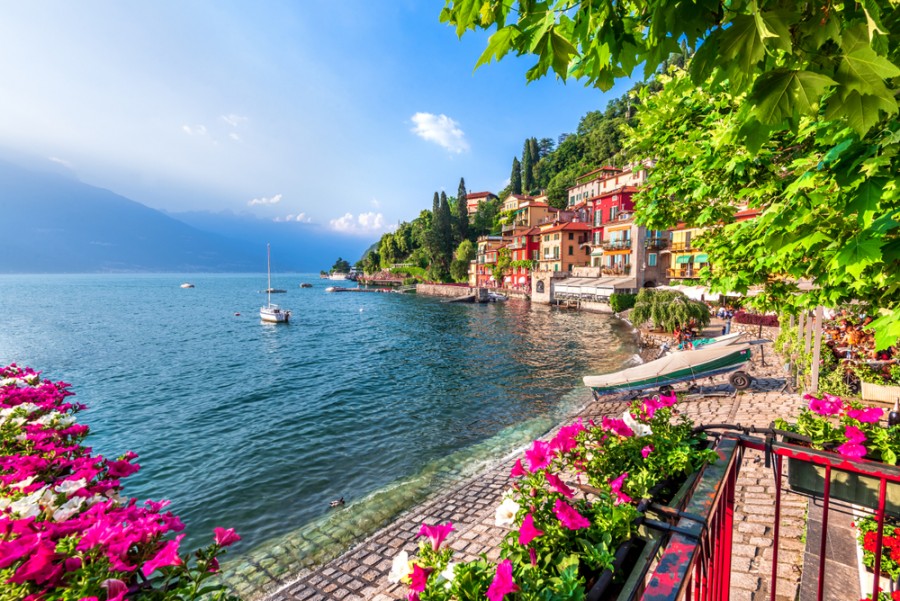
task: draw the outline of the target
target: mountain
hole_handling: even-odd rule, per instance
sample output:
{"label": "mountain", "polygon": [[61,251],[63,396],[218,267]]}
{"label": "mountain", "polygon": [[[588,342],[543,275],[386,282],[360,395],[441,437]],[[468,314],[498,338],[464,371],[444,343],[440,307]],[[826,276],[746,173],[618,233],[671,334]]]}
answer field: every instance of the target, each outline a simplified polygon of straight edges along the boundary
{"label": "mountain", "polygon": [[273,268],[277,267],[279,271],[288,270],[304,272],[316,272],[330,269],[338,257],[343,258],[353,264],[362,257],[372,240],[337,234],[316,224],[297,222],[276,222],[251,215],[220,212],[189,212],[167,213],[172,217],[198,229],[250,244],[264,257],[265,251],[264,247],[267,242],[272,244]]}
{"label": "mountain", "polygon": [[47,169],[26,168],[0,159],[0,213],[4,227],[0,240],[0,273],[131,272],[244,272],[265,270],[265,242],[272,242],[274,259],[279,271],[315,271],[328,268],[339,255],[356,261],[366,243],[345,237],[337,237],[308,224],[275,223],[250,217],[204,213],[186,213],[184,221],[109,191],[80,182],[69,174]]}

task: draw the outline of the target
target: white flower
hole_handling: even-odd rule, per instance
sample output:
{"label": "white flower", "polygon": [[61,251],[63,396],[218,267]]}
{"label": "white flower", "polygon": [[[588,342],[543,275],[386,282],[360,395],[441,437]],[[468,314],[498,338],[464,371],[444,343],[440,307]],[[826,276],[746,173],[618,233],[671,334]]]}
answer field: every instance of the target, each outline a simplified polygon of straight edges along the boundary
{"label": "white flower", "polygon": [[404,578],[409,576],[412,572],[409,562],[409,557],[407,551],[400,551],[397,556],[393,560],[391,570],[388,575],[388,581],[391,583],[399,583]]}
{"label": "white flower", "polygon": [[639,422],[633,418],[629,410],[626,410],[623,414],[622,420],[634,433],[636,437],[643,437],[653,433],[651,429],[648,425]]}
{"label": "white flower", "polygon": [[40,505],[41,497],[50,490],[46,487],[43,487],[16,501],[12,502],[9,506],[13,513],[18,514],[19,519],[26,519],[30,517],[36,517],[41,513],[42,509]]}
{"label": "white flower", "polygon": [[24,381],[31,386],[36,386],[40,382],[40,378],[38,374],[32,374],[24,377]]}
{"label": "white flower", "polygon": [[55,511],[52,516],[54,521],[61,522],[65,521],[78,512],[84,501],[84,497],[72,497]]}
{"label": "white flower", "polygon": [[26,478],[26,479],[10,485],[12,487],[23,489],[31,485],[37,476],[33,475]]}
{"label": "white flower", "polygon": [[87,486],[87,480],[84,478],[76,480],[65,480],[53,489],[58,493],[69,494]]}
{"label": "white flower", "polygon": [[504,496],[503,501],[497,508],[495,516],[495,525],[502,527],[508,527],[514,524],[516,515],[520,508],[520,507],[510,496]]}
{"label": "white flower", "polygon": [[454,570],[457,565],[453,562],[449,562],[447,566],[439,575],[448,581],[447,585],[449,589],[449,584],[453,581],[454,577]]}

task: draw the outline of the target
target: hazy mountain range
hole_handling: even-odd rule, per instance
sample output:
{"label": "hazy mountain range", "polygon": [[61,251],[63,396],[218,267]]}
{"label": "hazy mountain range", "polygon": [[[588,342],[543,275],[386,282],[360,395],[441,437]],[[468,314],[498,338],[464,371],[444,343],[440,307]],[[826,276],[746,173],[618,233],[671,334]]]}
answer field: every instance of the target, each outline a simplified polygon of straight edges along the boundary
{"label": "hazy mountain range", "polygon": [[266,242],[272,243],[273,268],[282,271],[316,272],[329,268],[339,256],[354,263],[372,241],[336,235],[313,224],[279,223],[250,216],[209,212],[164,213],[104,189],[85,184],[60,170],[27,168],[0,160],[0,210],[2,229],[0,236],[0,273],[131,272],[256,272],[265,270]]}

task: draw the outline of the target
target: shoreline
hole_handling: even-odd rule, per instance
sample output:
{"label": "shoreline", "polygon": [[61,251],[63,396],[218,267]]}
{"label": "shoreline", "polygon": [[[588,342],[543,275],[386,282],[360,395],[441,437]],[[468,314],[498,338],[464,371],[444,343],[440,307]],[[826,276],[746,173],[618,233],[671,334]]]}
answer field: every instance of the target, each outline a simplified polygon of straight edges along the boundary
{"label": "shoreline", "polygon": [[[448,541],[458,561],[476,559],[482,552],[491,560],[499,556],[498,544],[508,530],[494,526],[494,512],[504,491],[509,485],[509,469],[524,449],[518,448],[498,457],[473,474],[441,490],[436,491],[403,512],[372,534],[353,544],[341,555],[323,564],[296,570],[291,574],[273,578],[252,596],[246,596],[244,601],[304,601],[312,598],[387,601],[405,596],[405,586],[388,584],[387,577],[393,557],[402,550],[413,554],[417,549],[417,532],[421,523],[453,522],[455,530]],[[764,367],[754,358],[754,370],[758,385],[750,391],[722,398],[722,391],[732,391],[726,383],[704,388],[704,394],[684,400],[684,412],[697,423],[729,421],[751,425],[767,425],[775,408],[783,409],[799,404],[799,395],[789,395],[776,392],[782,384],[779,369],[770,363]],[[604,415],[619,414],[629,401],[619,396],[598,401],[590,398],[584,406],[574,406],[539,438],[546,438],[576,417],[599,419]],[[764,579],[765,561],[749,562],[744,571],[753,567],[755,578]],[[783,562],[803,561],[785,552]],[[761,468],[762,473],[752,484],[759,484],[767,472]],[[754,548],[753,554],[763,557],[763,551]],[[753,472],[754,467],[750,466],[741,472]],[[745,578],[736,582],[750,582]]]}

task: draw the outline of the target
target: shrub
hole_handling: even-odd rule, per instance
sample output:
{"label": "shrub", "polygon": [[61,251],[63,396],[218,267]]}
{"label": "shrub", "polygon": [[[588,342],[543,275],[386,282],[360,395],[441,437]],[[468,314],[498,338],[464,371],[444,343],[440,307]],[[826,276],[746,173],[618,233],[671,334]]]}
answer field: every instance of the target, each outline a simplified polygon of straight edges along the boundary
{"label": "shrub", "polygon": [[609,303],[613,311],[617,313],[631,308],[635,306],[637,295],[628,293],[612,293],[609,298]]}
{"label": "shrub", "polygon": [[779,327],[779,321],[777,315],[764,315],[746,312],[739,310],[733,315],[733,322],[750,325],[761,325],[765,327]]}
{"label": "shrub", "polygon": [[672,332],[678,326],[683,326],[693,321],[695,325],[702,328],[709,324],[710,320],[709,308],[705,303],[691,300],[681,292],[667,290],[659,291],[645,287],[636,296],[634,308],[631,314],[631,320],[636,327],[652,321],[654,327]]}

